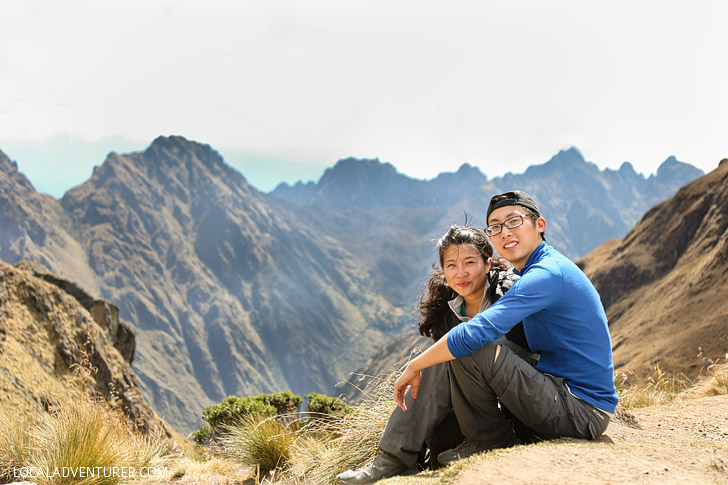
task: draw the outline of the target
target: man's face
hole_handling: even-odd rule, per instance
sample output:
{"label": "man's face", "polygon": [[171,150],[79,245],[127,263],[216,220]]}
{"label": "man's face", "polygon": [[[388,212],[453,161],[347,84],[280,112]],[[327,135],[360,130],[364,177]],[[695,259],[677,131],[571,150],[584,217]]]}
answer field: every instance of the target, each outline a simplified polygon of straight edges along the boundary
{"label": "man's face", "polygon": [[[521,206],[512,205],[498,208],[491,213],[488,220],[488,225],[501,224],[501,232],[491,237],[491,241],[499,255],[511,263],[517,270],[521,270],[534,250],[539,246],[542,241],[541,233],[545,231],[545,219],[541,216],[534,222],[528,210]],[[523,224],[512,229],[506,227],[504,222],[523,216]]]}

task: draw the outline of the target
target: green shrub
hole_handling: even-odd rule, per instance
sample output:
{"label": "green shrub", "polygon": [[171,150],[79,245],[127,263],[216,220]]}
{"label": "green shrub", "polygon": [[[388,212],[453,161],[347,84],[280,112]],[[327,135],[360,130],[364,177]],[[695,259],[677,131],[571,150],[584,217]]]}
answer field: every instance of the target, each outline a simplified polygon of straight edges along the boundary
{"label": "green shrub", "polygon": [[243,417],[249,415],[274,416],[277,412],[275,407],[265,402],[257,396],[249,397],[244,397],[229,396],[219,403],[215,405],[207,407],[202,414],[202,419],[208,422],[212,429],[216,431],[222,426],[231,424]]}
{"label": "green shrub", "polygon": [[200,445],[209,444],[213,438],[224,433],[224,427],[233,425],[248,416],[268,417],[281,416],[284,421],[290,421],[294,420],[303,400],[299,395],[294,394],[289,390],[271,394],[259,394],[251,396],[229,396],[217,404],[208,407],[202,412],[202,417],[210,426],[204,425],[198,430],[192,434],[192,438]]}
{"label": "green shrub", "polygon": [[278,393],[268,394],[260,394],[251,397],[274,407],[279,415],[291,414],[297,412],[303,400],[301,396],[294,394],[290,391],[283,391]]}
{"label": "green shrub", "polygon": [[203,424],[199,429],[191,434],[191,438],[199,445],[208,445],[211,441],[213,435],[212,430],[208,425]]}
{"label": "green shrub", "polygon": [[307,404],[307,412],[324,415],[339,414],[348,413],[352,408],[338,398],[312,392],[306,396]]}

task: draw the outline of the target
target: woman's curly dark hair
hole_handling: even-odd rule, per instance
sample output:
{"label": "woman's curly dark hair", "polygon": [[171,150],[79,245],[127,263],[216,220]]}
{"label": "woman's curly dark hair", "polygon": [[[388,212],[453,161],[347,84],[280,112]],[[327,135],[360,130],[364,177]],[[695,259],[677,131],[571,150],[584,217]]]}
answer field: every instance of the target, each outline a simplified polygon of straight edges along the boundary
{"label": "woman's curly dark hair", "polygon": [[[474,248],[483,258],[486,263],[493,255],[493,249],[486,235],[482,229],[467,225],[467,220],[465,225],[461,226],[455,225],[451,226],[446,234],[439,239],[436,244],[439,254],[439,265],[433,264],[429,277],[423,288],[417,308],[417,312],[422,320],[418,323],[420,333],[437,341],[450,330],[448,323],[450,319],[447,313],[451,311],[447,302],[457,297],[457,293],[447,285],[442,267],[445,250],[451,246],[465,244]],[[495,270],[507,270],[509,265],[500,259],[493,259],[491,265],[491,273]]]}

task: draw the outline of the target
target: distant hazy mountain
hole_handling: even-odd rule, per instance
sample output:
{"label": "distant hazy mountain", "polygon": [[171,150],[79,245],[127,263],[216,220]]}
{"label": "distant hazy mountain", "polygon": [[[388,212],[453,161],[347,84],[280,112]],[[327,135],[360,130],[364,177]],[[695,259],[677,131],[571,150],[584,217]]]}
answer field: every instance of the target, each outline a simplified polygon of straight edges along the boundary
{"label": "distant hazy mountain", "polygon": [[693,380],[713,362],[724,361],[728,350],[728,198],[728,159],[724,159],[716,169],[681,188],[674,197],[655,206],[621,239],[605,243],[578,261],[601,295],[610,324],[614,348],[615,370],[620,371],[629,370],[643,376],[653,374],[656,363],[666,373],[683,373]]}
{"label": "distant hazy mountain", "polygon": [[399,206],[408,207],[422,207],[432,205],[449,205],[459,200],[466,194],[471,193],[486,183],[487,177],[478,169],[464,163],[456,173],[442,173],[434,179],[425,181],[412,178],[400,173],[389,163],[383,163],[376,159],[363,159],[347,158],[337,162],[334,167],[326,169],[317,183],[310,182],[306,183],[299,182],[292,186],[285,183],[279,184],[271,193],[279,197],[301,205],[328,207],[334,209],[369,208]]}
{"label": "distant hazy mountain", "polygon": [[548,222],[547,234],[551,243],[571,258],[579,257],[608,239],[622,237],[648,208],[673,195],[679,187],[701,175],[701,170],[670,157],[661,164],[656,175],[648,177],[637,173],[627,161],[617,170],[600,171],[596,165],[586,161],[576,148],[560,152],[544,164],[531,166],[522,174],[509,174],[489,180],[480,170],[465,164],[456,173],[444,173],[431,180],[416,180],[398,172],[389,164],[383,164],[377,160],[342,159],[333,168],[327,169],[317,183],[289,185],[281,183],[271,194],[305,206],[316,206],[339,210],[359,208],[397,207],[420,208],[438,206],[437,211],[453,220],[466,211],[481,224],[491,195],[520,188],[535,196]]}

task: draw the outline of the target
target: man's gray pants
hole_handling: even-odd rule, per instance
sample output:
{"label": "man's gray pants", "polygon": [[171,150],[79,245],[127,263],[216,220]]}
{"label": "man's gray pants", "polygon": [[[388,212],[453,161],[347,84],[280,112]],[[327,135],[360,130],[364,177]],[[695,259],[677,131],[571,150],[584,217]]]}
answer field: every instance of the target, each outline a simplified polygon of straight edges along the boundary
{"label": "man's gray pants", "polygon": [[[409,468],[415,468],[420,449],[442,421],[454,410],[462,436],[488,444],[492,448],[508,447],[521,442],[514,432],[514,424],[526,427],[541,438],[572,437],[594,440],[605,431],[609,421],[608,415],[573,395],[563,379],[540,373],[526,351],[511,342],[499,339],[496,343],[490,343],[471,355],[446,363],[439,364],[423,370],[418,399],[412,399],[409,389],[404,397],[408,411],[395,408],[386,426],[379,447],[397,457]],[[502,347],[498,359],[494,362],[496,348],[499,343]]]}

